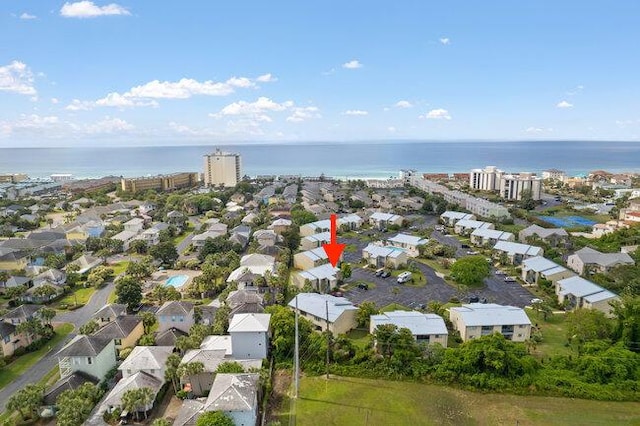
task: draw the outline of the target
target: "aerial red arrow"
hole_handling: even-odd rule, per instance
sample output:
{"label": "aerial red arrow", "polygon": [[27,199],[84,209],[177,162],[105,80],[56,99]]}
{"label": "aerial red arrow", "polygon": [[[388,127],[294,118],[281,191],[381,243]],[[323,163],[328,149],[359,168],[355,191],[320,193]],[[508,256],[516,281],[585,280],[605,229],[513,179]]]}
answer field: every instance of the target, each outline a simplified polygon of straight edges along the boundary
{"label": "aerial red arrow", "polygon": [[341,244],[337,243],[337,218],[336,214],[331,214],[330,220],[331,222],[330,230],[331,232],[331,237],[330,244],[323,244],[323,247],[328,257],[329,261],[335,268],[337,264],[343,251],[347,244]]}

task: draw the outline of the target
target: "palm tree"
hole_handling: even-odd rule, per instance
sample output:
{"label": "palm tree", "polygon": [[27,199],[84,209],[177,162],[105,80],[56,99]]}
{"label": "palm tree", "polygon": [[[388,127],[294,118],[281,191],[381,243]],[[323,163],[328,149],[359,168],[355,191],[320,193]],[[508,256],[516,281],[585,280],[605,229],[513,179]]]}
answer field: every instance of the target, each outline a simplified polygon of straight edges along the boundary
{"label": "palm tree", "polygon": [[44,307],[37,313],[40,317],[45,323],[49,325],[51,324],[51,320],[55,317],[56,313],[57,312],[53,309],[45,307]]}
{"label": "palm tree", "polygon": [[[204,366],[202,362],[192,362],[183,364],[178,368],[177,373],[181,380],[185,380],[192,377],[197,376],[204,371]],[[198,377],[198,389],[201,390],[202,386]]]}
{"label": "palm tree", "polygon": [[171,381],[174,388],[174,393],[178,392],[177,384],[178,378],[177,371],[179,366],[181,362],[181,357],[175,354],[171,354],[167,359],[165,366],[165,381]]}
{"label": "palm tree", "polygon": [[145,419],[147,419],[147,406],[152,403],[155,395],[152,389],[148,387],[143,387],[138,390],[138,395],[140,404],[144,409]]}

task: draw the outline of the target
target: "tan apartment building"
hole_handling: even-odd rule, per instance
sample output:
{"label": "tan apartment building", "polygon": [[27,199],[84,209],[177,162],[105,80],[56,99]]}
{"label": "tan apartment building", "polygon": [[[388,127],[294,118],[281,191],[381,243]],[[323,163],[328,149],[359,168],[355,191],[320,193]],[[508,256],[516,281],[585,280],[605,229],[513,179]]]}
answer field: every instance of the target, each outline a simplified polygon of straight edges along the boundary
{"label": "tan apartment building", "polygon": [[129,192],[135,192],[151,190],[162,191],[172,191],[178,189],[194,187],[198,184],[198,173],[194,172],[182,172],[172,174],[147,177],[125,178],[121,178],[121,190]]}
{"label": "tan apartment building", "polygon": [[223,152],[218,149],[214,153],[204,155],[204,182],[205,186],[217,186],[232,187],[236,186],[241,179],[241,157],[239,154]]}
{"label": "tan apartment building", "polygon": [[496,333],[500,333],[508,340],[519,342],[525,341],[530,338],[531,330],[531,322],[524,310],[518,307],[493,304],[472,303],[474,304],[466,304],[459,307],[453,307],[449,309],[450,319],[455,329],[459,331],[461,338],[465,341]]}

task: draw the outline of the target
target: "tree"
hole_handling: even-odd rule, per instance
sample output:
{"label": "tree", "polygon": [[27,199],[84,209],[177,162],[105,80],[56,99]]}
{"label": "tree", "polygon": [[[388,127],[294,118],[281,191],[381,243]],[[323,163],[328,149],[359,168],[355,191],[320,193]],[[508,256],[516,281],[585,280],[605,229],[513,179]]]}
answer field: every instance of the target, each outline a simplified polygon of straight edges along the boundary
{"label": "tree", "polygon": [[451,267],[451,275],[458,283],[469,286],[478,286],[482,285],[484,279],[490,275],[490,265],[483,256],[469,256],[458,259]]}
{"label": "tree", "polygon": [[351,277],[352,271],[351,265],[349,263],[344,262],[340,265],[340,269],[342,277],[345,280]]}
{"label": "tree", "polygon": [[302,206],[298,204],[293,206],[291,210],[291,218],[294,223],[298,226],[317,221],[318,219],[316,215],[310,212],[305,210]]}
{"label": "tree", "polygon": [[194,377],[198,377],[198,387],[202,388],[199,377],[200,374],[204,372],[204,364],[201,362],[190,362],[182,364],[178,367],[177,373],[178,377],[183,381],[189,380]]}
{"label": "tree", "polygon": [[165,365],[165,380],[172,383],[174,389],[174,393],[179,392],[177,387],[179,378],[177,374],[177,370],[180,365],[181,361],[181,357],[176,354],[171,354],[167,359]]}
{"label": "tree", "polygon": [[82,334],[87,335],[92,334],[97,331],[100,327],[96,320],[92,319],[79,328],[79,333]]}
{"label": "tree", "polygon": [[242,365],[240,363],[236,362],[228,361],[229,362],[224,362],[220,364],[216,370],[216,373],[244,373],[244,369]]}
{"label": "tree", "polygon": [[157,324],[157,319],[155,315],[153,313],[149,312],[143,312],[138,315],[141,317],[143,324],[145,334],[146,333],[150,333],[152,327],[156,324]]}
{"label": "tree", "polygon": [[223,412],[217,411],[210,411],[206,412],[199,417],[196,422],[196,426],[233,426],[235,424],[231,418]]}
{"label": "tree", "polygon": [[91,383],[86,383],[74,390],[66,390],[59,395],[56,401],[57,410],[56,417],[56,424],[59,426],[81,426],[89,416],[96,402],[100,399],[102,392],[97,386]]}
{"label": "tree", "polygon": [[613,334],[615,338],[620,340],[628,350],[635,352],[640,352],[640,296],[636,296],[629,294],[624,294],[620,301],[613,302],[613,311],[616,318],[616,323]]}
{"label": "tree", "polygon": [[152,422],[151,426],[171,426],[172,424],[170,421],[164,418],[157,418]]}
{"label": "tree", "polygon": [[34,339],[48,335],[47,330],[51,330],[44,326],[40,319],[36,318],[31,318],[17,325],[16,330],[19,333],[24,333],[30,336]]}
{"label": "tree", "polygon": [[51,320],[55,317],[56,313],[55,309],[44,307],[38,311],[38,315],[42,320],[44,323],[49,325],[51,324]]}
{"label": "tree", "polygon": [[148,277],[152,274],[153,270],[152,263],[151,264],[152,259],[149,257],[145,257],[142,261],[138,262],[131,262],[127,265],[126,274],[140,279]]}
{"label": "tree", "polygon": [[142,254],[146,254],[148,251],[148,247],[147,243],[143,240],[136,240],[132,242],[131,242],[129,246],[129,251],[133,253]]}
{"label": "tree", "polygon": [[33,295],[37,297],[45,300],[49,300],[58,294],[58,290],[54,287],[53,286],[48,284],[41,285],[43,286],[38,287],[33,291]]}
{"label": "tree", "polygon": [[17,300],[21,298],[25,293],[27,291],[27,287],[24,285],[19,285],[19,286],[7,288],[5,291],[5,295],[7,299],[12,300]]}
{"label": "tree", "polygon": [[171,266],[180,257],[175,246],[170,240],[166,242],[162,242],[154,246],[149,250],[149,254],[154,258],[162,262],[163,264]]}
{"label": "tree", "polygon": [[44,386],[36,384],[28,384],[25,388],[12,395],[9,399],[6,406],[7,410],[12,411],[18,411],[23,419],[31,418],[35,420],[38,416],[38,411],[42,403],[45,389]]}
{"label": "tree", "polygon": [[116,285],[116,289],[115,290],[117,298],[117,303],[126,304],[129,310],[132,310],[140,304],[142,299],[142,285],[133,277],[124,276],[119,279]]}
{"label": "tree", "polygon": [[217,310],[215,314],[213,326],[213,334],[218,335],[222,335],[226,333],[228,328],[229,322],[229,317],[231,310],[226,304]]}
{"label": "tree", "polygon": [[532,190],[528,189],[523,189],[520,194],[520,199],[517,204],[521,208],[528,211],[535,209],[537,203],[533,198],[533,194]]}
{"label": "tree", "polygon": [[144,410],[145,418],[147,417],[147,408],[153,400],[154,394],[151,388],[145,387],[127,390],[122,396],[121,400],[122,402],[122,408],[130,412],[136,412],[136,419],[139,419],[139,412]]}
{"label": "tree", "polygon": [[364,301],[359,305],[358,310],[356,314],[356,320],[360,328],[366,327],[370,320],[370,316],[378,314],[379,310],[374,302],[370,301]]}
{"label": "tree", "polygon": [[44,265],[50,268],[54,268],[58,269],[63,268],[66,262],[66,258],[64,254],[53,254],[53,253],[48,255],[45,259]]}

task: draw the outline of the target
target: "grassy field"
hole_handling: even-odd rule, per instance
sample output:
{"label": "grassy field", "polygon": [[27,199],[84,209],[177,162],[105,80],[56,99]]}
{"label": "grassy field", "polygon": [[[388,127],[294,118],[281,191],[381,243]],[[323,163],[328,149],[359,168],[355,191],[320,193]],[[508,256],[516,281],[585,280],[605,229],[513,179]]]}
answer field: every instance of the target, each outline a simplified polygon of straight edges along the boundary
{"label": "grassy field", "polygon": [[370,335],[368,330],[364,329],[353,329],[347,333],[347,337],[352,340],[355,345],[362,348],[366,347],[370,340]]}
{"label": "grassy field", "polygon": [[48,350],[58,344],[67,335],[73,330],[73,325],[66,323],[59,326],[55,329],[56,334],[51,341],[47,342],[43,347],[36,351],[23,355],[13,362],[7,365],[0,370],[0,389],[1,389],[21,375],[46,354]]}
{"label": "grassy field", "polygon": [[69,306],[77,304],[83,305],[87,303],[96,290],[96,287],[90,287],[86,288],[80,288],[76,290],[72,293],[67,295],[56,303],[56,306],[64,305]]}
{"label": "grassy field", "polygon": [[110,265],[109,266],[114,272],[114,276],[117,276],[125,271],[129,263],[129,261],[119,261],[121,262],[117,262]]}
{"label": "grassy field", "polygon": [[565,322],[566,314],[550,314],[545,322],[543,315],[531,309],[527,309],[526,312],[534,325],[537,324],[542,336],[542,343],[538,344],[532,352],[534,355],[543,356],[566,355],[570,353],[570,348],[564,345],[567,341],[566,323]]}
{"label": "grassy field", "polygon": [[173,242],[176,246],[182,242],[190,233],[194,231],[195,228],[190,224],[189,224],[182,234],[178,236],[173,239]]}
{"label": "grassy field", "polygon": [[323,377],[306,377],[301,380],[300,398],[293,404],[285,397],[277,417],[281,425],[289,424],[291,413],[295,412],[295,424],[312,426],[339,425],[521,425],[635,425],[640,424],[640,402],[607,402],[559,398],[475,393],[442,386],[402,382],[333,377],[327,380]]}
{"label": "grassy field", "polygon": [[396,310],[410,311],[414,310],[402,305],[395,303],[393,303],[381,308],[380,311],[385,312],[393,311]]}

